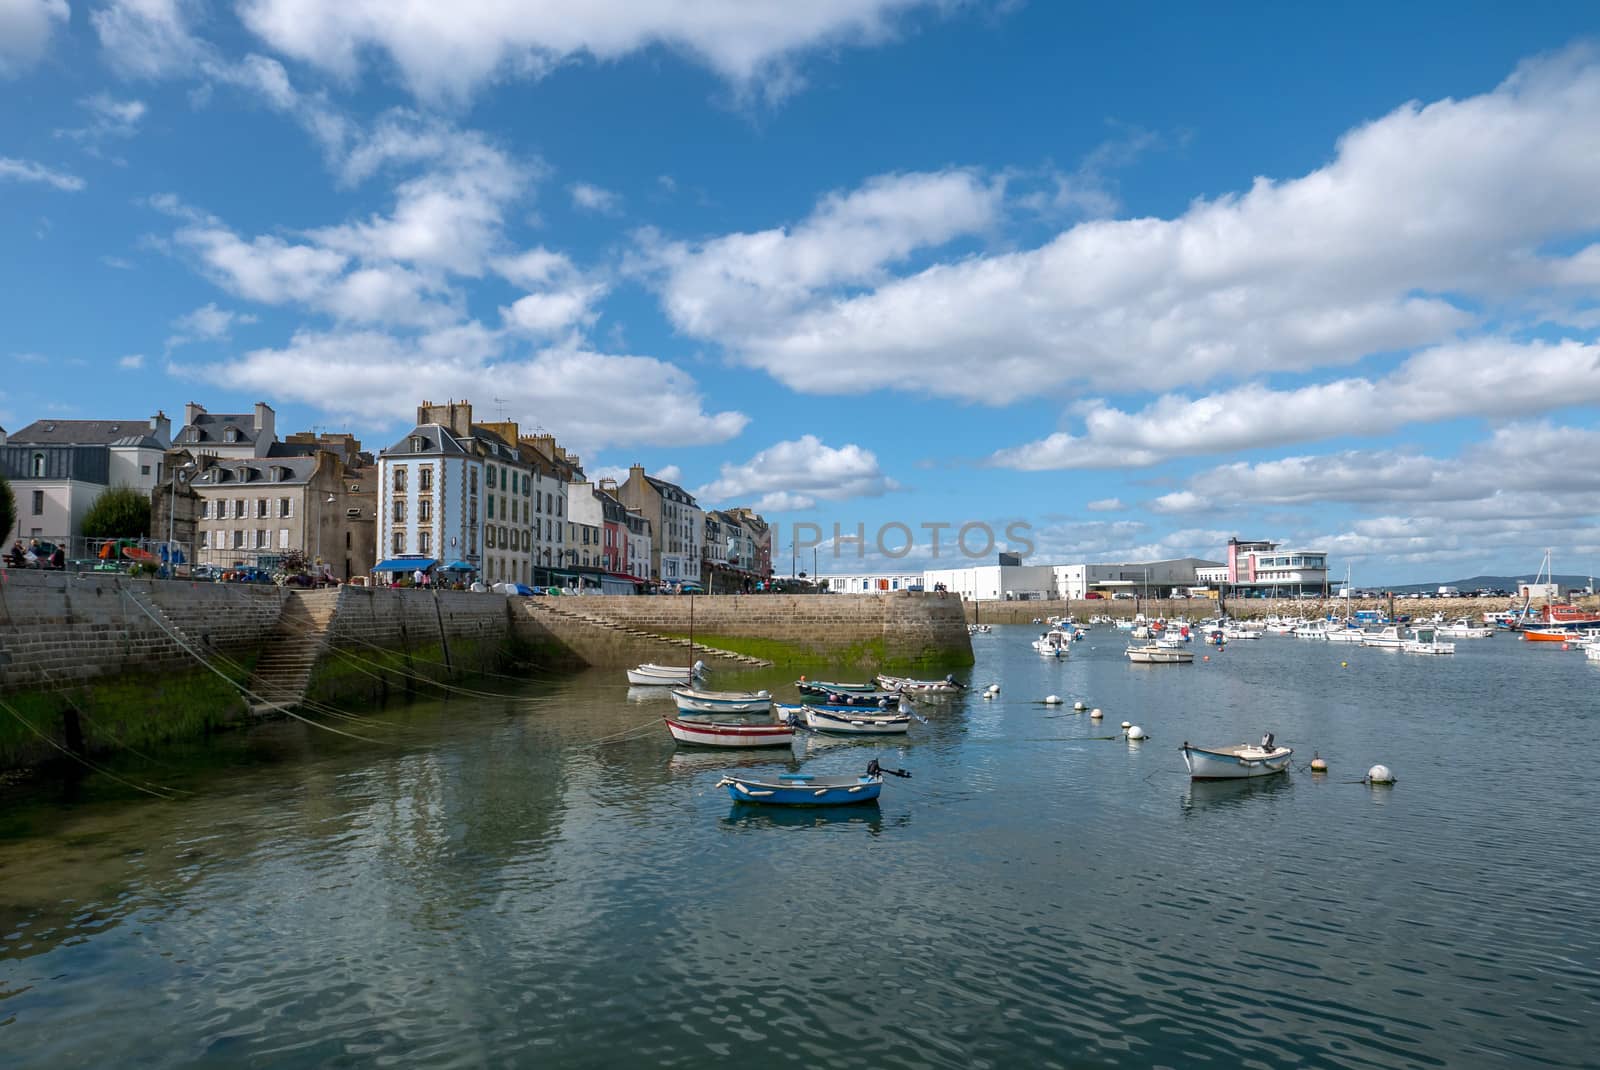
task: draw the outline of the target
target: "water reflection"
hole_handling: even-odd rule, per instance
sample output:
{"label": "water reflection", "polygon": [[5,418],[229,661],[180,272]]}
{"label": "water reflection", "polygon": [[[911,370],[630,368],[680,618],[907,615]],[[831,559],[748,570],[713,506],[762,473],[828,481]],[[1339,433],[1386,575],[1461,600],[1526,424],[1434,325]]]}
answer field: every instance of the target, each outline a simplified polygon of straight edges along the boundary
{"label": "water reflection", "polygon": [[900,814],[886,820],[878,799],[869,802],[842,806],[813,807],[765,806],[753,803],[733,802],[727,815],[721,822],[723,827],[746,831],[757,831],[769,829],[833,828],[863,826],[873,836],[879,835],[886,827],[892,829],[908,827],[911,814]]}
{"label": "water reflection", "polygon": [[1191,781],[1181,798],[1181,807],[1186,814],[1198,810],[1227,810],[1260,804],[1264,800],[1290,790],[1291,778],[1285,773],[1270,776],[1232,780]]}

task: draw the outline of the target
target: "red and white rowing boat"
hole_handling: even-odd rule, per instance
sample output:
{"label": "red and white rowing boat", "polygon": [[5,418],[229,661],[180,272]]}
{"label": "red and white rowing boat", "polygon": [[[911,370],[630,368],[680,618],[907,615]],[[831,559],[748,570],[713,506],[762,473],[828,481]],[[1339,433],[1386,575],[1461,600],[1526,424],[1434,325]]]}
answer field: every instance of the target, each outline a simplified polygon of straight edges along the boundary
{"label": "red and white rowing boat", "polygon": [[790,724],[771,721],[747,723],[727,721],[693,721],[677,719],[669,715],[663,718],[674,739],[680,743],[718,747],[745,747],[790,746],[794,738],[794,728]]}

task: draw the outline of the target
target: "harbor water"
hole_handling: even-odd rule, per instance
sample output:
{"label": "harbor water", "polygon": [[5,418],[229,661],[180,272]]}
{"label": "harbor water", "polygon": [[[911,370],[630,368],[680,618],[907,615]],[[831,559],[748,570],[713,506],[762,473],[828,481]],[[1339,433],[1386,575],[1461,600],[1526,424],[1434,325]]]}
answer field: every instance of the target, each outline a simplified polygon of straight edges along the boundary
{"label": "harbor water", "polygon": [[[1593,764],[1600,747],[1600,662],[1503,634],[1441,658],[1278,637],[1197,650],[1194,666],[1128,665],[1121,633],[1097,628],[1061,663],[1040,658],[1028,644],[1040,629],[1013,625],[975,638],[974,684],[1000,683],[999,697],[922,703],[928,722],[893,744],[805,738],[790,755],[676,750],[659,719],[671,701],[625,685],[618,670],[529,682],[476,681],[504,696],[458,695],[331,723],[361,740],[289,720],[105,764],[121,778],[156,784],[173,799],[144,796],[104,776],[0,785],[0,1062],[7,1066],[1041,1066],[1594,1067],[1600,1031],[1600,849]],[[715,782],[727,768],[859,772],[871,757],[915,775],[888,781],[876,806],[790,811],[734,804]],[[1262,781],[1191,785],[1178,745],[1253,742],[1268,730],[1296,750],[1292,772]],[[721,676],[713,686],[767,686],[793,697],[781,673]],[[1399,776],[1392,788],[1356,782],[1379,761]],[[1150,735],[1138,744],[1116,738],[1125,719]],[[1331,765],[1324,777],[1304,769],[1315,752]],[[1078,699],[1105,712],[1101,722],[1071,708]]]}

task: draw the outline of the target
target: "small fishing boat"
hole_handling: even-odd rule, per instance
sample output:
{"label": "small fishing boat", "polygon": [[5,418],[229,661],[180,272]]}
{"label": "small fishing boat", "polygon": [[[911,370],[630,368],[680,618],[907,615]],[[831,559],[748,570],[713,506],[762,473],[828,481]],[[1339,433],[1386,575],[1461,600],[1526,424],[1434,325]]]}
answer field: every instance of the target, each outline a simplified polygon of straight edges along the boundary
{"label": "small fishing boat", "polygon": [[873,692],[878,690],[878,686],[875,682],[853,683],[830,681],[809,681],[802,677],[795,685],[803,693],[821,695],[836,693],[865,692]]}
{"label": "small fishing boat", "polygon": [[1068,656],[1072,639],[1071,633],[1059,628],[1053,628],[1032,642],[1033,648],[1043,657],[1060,659]]}
{"label": "small fishing boat", "polygon": [[674,688],[671,693],[681,713],[766,713],[771,711],[773,702],[769,691],[711,691],[694,688]]}
{"label": "small fishing boat", "polygon": [[901,694],[896,691],[871,691],[867,692],[819,692],[812,695],[815,704],[863,707],[876,707],[894,705],[898,700]]}
{"label": "small fishing boat", "polygon": [[1488,639],[1494,636],[1496,629],[1492,624],[1474,622],[1469,618],[1463,617],[1451,622],[1440,625],[1437,629],[1439,636],[1451,639]]}
{"label": "small fishing boat", "polygon": [[1192,651],[1165,647],[1155,644],[1129,647],[1124,654],[1130,662],[1140,664],[1192,664],[1195,656]]}
{"label": "small fishing boat", "polygon": [[1582,638],[1575,630],[1561,627],[1525,627],[1521,629],[1524,640],[1532,642],[1549,642],[1570,643],[1575,642]]}
{"label": "small fishing boat", "polygon": [[948,675],[942,680],[923,680],[880,675],[875,678],[877,683],[883,690],[928,695],[946,695],[957,694],[966,689],[964,685],[960,684],[953,675]]}
{"label": "small fishing boat", "polygon": [[663,718],[674,739],[679,743],[717,747],[740,748],[792,745],[795,729],[791,724],[769,720],[750,721],[724,720],[694,720],[669,715]]}
{"label": "small fishing boat", "polygon": [[1455,654],[1455,643],[1437,641],[1437,631],[1434,627],[1416,628],[1412,638],[1408,639],[1401,648],[1405,653],[1431,655]]}
{"label": "small fishing boat", "polygon": [[875,759],[869,763],[865,774],[824,776],[802,773],[726,775],[715,786],[726,787],[730,796],[737,802],[795,806],[826,806],[865,803],[878,799],[885,774],[909,778],[910,773],[903,770],[885,770]]}
{"label": "small fishing boat", "polygon": [[645,663],[627,671],[628,684],[636,686],[690,686],[695,678],[704,676],[707,671],[703,661],[696,661],[693,666],[667,666],[650,663]]}
{"label": "small fishing boat", "polygon": [[1329,637],[1329,624],[1323,620],[1302,622],[1294,628],[1291,634],[1298,639],[1326,641]]}
{"label": "small fishing boat", "polygon": [[862,709],[815,707],[804,704],[800,709],[800,715],[807,727],[817,731],[840,735],[877,735],[904,734],[908,732],[912,717],[910,713],[897,710],[869,711]]}
{"label": "small fishing boat", "polygon": [[1342,625],[1328,628],[1326,639],[1331,642],[1361,644],[1367,635],[1362,629],[1348,625]]}
{"label": "small fishing boat", "polygon": [[1408,640],[1402,633],[1402,629],[1397,625],[1390,625],[1377,632],[1363,634],[1362,645],[1368,647],[1394,649],[1402,649]]}
{"label": "small fishing boat", "polygon": [[1184,742],[1180,750],[1192,780],[1238,779],[1267,776],[1286,771],[1293,752],[1291,748],[1276,745],[1272,733],[1267,733],[1259,745],[1244,744],[1210,748],[1196,747]]}

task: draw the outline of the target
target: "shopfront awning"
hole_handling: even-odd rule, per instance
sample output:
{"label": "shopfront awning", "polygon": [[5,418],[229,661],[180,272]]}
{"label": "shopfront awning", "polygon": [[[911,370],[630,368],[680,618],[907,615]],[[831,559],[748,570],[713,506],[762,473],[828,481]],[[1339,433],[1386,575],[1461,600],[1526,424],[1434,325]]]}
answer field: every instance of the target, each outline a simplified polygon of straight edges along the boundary
{"label": "shopfront awning", "polygon": [[371,572],[408,572],[418,570],[427,571],[437,564],[437,560],[432,558],[397,558],[381,561],[372,568]]}
{"label": "shopfront awning", "polygon": [[444,566],[440,571],[459,572],[472,572],[477,571],[477,566],[461,560],[457,560]]}

